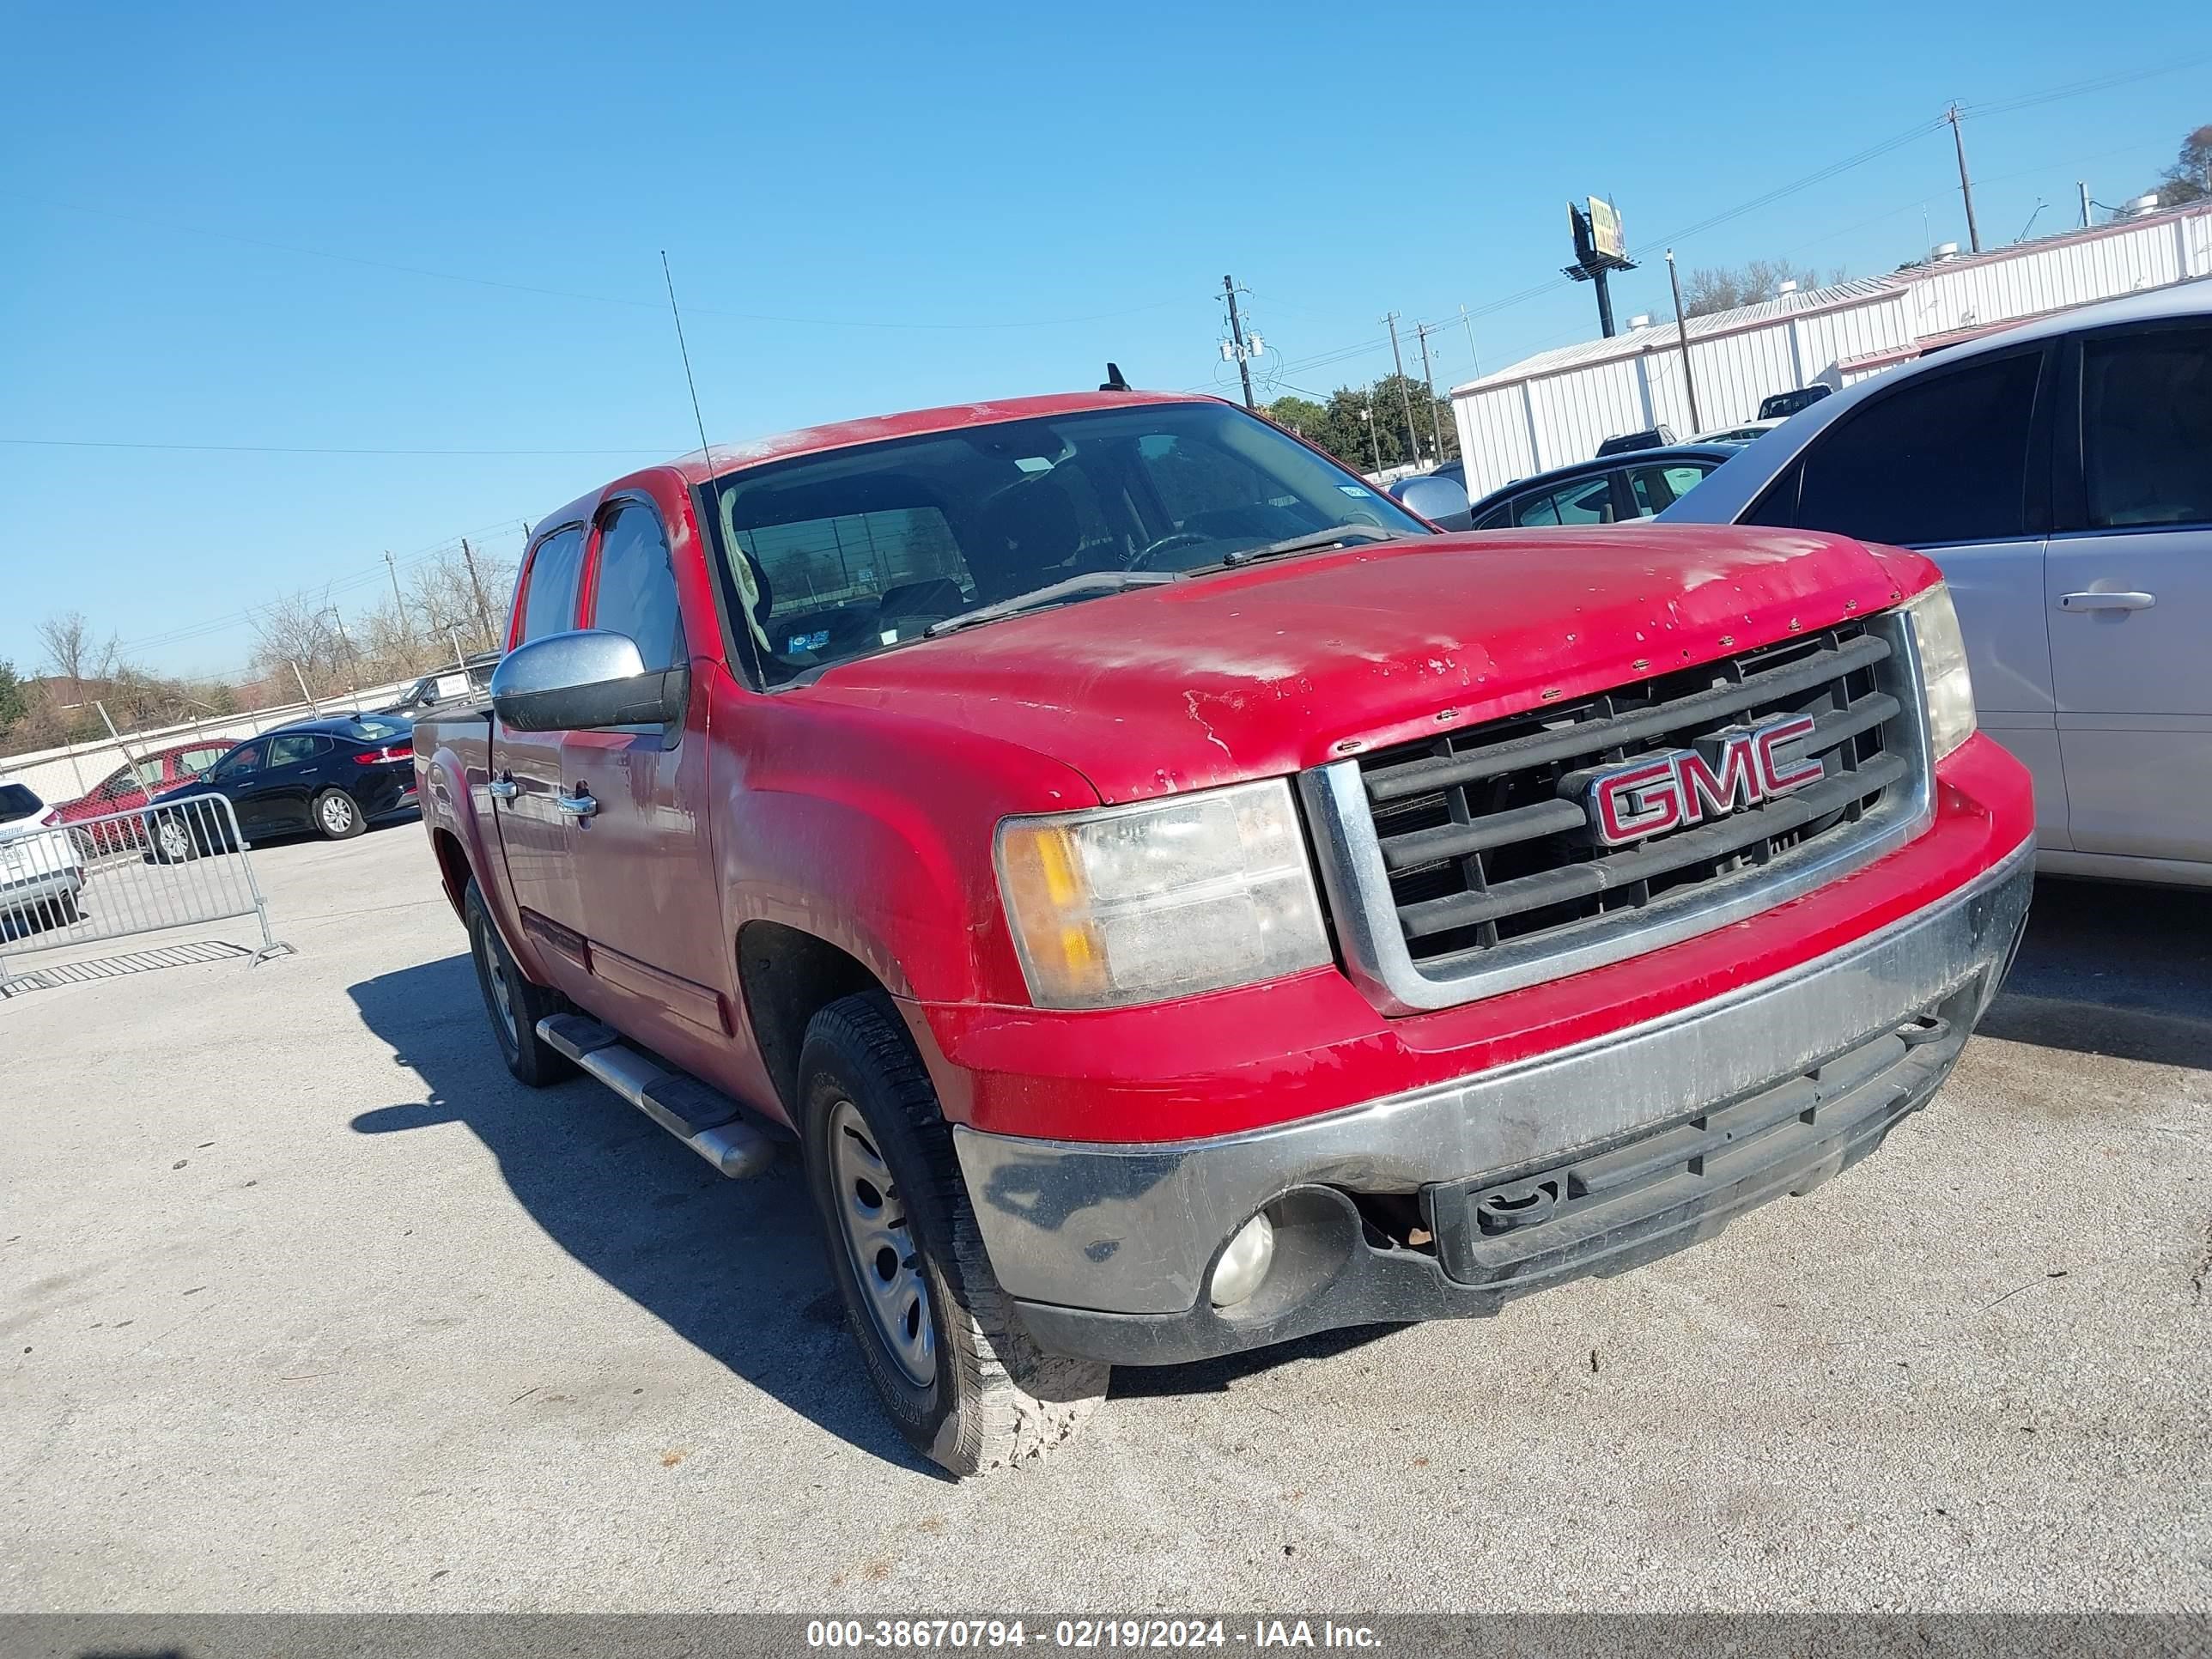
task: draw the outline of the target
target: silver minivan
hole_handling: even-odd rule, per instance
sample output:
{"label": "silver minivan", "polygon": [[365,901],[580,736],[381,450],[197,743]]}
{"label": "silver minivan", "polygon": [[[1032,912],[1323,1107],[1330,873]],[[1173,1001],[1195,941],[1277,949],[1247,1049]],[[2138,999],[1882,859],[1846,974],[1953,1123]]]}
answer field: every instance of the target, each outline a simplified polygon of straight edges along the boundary
{"label": "silver minivan", "polygon": [[2202,282],[2069,311],[1948,349],[1820,401],[1747,447],[1659,518],[1664,523],[1735,523],[1826,530],[1926,551],[1945,571],[1966,635],[1982,726],[2031,767],[2037,791],[2039,867],[2051,872],[2212,886],[2212,283]]}

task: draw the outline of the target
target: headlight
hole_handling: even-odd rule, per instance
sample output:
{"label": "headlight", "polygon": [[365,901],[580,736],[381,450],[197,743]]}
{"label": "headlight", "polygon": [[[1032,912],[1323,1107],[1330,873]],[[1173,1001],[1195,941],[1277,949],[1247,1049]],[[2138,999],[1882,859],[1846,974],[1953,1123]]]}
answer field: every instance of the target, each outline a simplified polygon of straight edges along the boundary
{"label": "headlight", "polygon": [[1923,694],[1927,701],[1933,759],[1939,761],[1960,747],[1977,729],[1978,724],[1966,652],[1948,586],[1940,582],[1916,597],[1904,607],[1914,628],[1921,665]]}
{"label": "headlight", "polygon": [[1316,888],[1287,782],[1279,779],[1091,811],[1007,819],[997,832],[996,859],[1001,895],[1033,1002],[1040,1007],[1080,1009],[1138,1004],[1267,980],[1325,964],[1332,959]]}

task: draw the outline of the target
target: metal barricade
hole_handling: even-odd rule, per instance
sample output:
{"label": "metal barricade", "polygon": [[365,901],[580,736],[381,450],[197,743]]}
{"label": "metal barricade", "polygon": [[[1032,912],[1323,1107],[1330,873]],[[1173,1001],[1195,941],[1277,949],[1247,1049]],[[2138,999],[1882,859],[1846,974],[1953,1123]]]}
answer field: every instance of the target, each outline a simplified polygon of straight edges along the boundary
{"label": "metal barricade", "polygon": [[14,977],[11,961],[37,952],[248,916],[257,921],[262,943],[250,952],[253,963],[292,948],[273,938],[267,911],[231,801],[210,793],[76,821],[0,834],[0,988]]}

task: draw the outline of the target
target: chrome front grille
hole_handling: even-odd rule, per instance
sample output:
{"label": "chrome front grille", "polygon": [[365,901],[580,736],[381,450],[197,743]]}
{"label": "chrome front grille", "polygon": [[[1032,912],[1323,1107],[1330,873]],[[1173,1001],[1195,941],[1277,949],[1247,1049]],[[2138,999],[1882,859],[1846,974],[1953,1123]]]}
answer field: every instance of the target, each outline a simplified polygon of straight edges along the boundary
{"label": "chrome front grille", "polygon": [[[1397,1012],[1448,1006],[1622,959],[1800,896],[1903,843],[1928,823],[1931,787],[1915,651],[1906,620],[1893,612],[1623,686],[1603,694],[1326,766],[1302,778],[1347,968],[1383,1006]],[[1616,767],[1797,715],[1814,721],[1812,732],[1788,746],[1790,759],[1818,759],[1822,775],[1804,787],[1648,839],[1608,847],[1593,833],[1586,799],[1591,780]]]}

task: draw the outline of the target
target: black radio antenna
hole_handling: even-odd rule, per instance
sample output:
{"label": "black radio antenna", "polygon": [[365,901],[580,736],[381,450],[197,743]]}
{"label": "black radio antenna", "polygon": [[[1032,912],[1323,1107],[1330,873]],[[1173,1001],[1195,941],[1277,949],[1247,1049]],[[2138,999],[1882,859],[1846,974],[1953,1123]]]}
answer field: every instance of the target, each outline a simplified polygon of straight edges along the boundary
{"label": "black radio antenna", "polygon": [[665,278],[689,388],[702,445],[702,462],[711,465],[711,454],[684,337],[665,249],[660,251]]}

